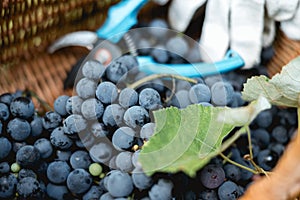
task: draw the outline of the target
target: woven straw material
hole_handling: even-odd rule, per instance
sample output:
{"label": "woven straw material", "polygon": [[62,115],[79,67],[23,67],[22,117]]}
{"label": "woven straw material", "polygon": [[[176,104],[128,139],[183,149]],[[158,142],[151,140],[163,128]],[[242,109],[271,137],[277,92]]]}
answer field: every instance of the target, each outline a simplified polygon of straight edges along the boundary
{"label": "woven straw material", "polygon": [[1,66],[8,66],[16,64],[17,61],[24,58],[28,59],[38,52],[42,52],[53,40],[69,32],[80,30],[95,30],[105,19],[109,6],[110,6],[120,1],[118,0],[64,0],[3,0],[0,4],[1,17],[0,22],[0,46],[1,50],[0,59]]}
{"label": "woven straw material", "polygon": [[[108,8],[102,6],[102,12],[92,13],[89,15],[81,15],[76,16],[77,20],[67,22],[63,19],[58,23],[41,31],[36,32],[32,32],[30,37],[17,40],[4,44],[3,27],[3,20],[0,21],[1,41],[0,70],[0,94],[7,92],[13,92],[26,89],[35,92],[39,98],[45,101],[51,106],[56,98],[60,95],[72,95],[73,89],[67,91],[63,90],[63,84],[68,72],[75,63],[83,56],[88,54],[87,50],[81,47],[70,47],[62,49],[52,54],[47,53],[47,48],[54,40],[63,35],[70,32],[80,30],[95,30],[101,26],[105,19]],[[28,1],[35,2],[44,8],[45,6],[49,5],[53,6],[59,2],[63,2],[68,3],[73,2],[94,2],[92,5],[97,6],[96,2],[104,2],[111,5],[117,0],[108,0],[104,1],[94,0],[38,0],[14,1],[13,0],[4,2],[16,3],[23,2],[33,13],[39,6],[32,3],[30,7],[25,3]],[[160,17],[165,16],[167,5],[158,8],[153,2],[149,2],[139,13],[139,20],[149,21],[155,17]],[[8,13],[13,13],[16,11],[5,11],[6,23],[8,23],[9,17],[12,18]],[[28,13],[29,11],[21,9],[19,13]],[[41,38],[36,45],[36,38]],[[3,16],[3,1],[1,11]],[[83,3],[82,6],[84,9],[85,4]],[[6,5],[6,9],[11,7]],[[12,33],[17,34],[16,30]],[[32,27],[27,28],[32,29]]]}
{"label": "woven straw material", "polygon": [[269,77],[270,75],[271,77],[282,70],[280,69],[287,64],[293,59],[300,55],[300,41],[297,41],[289,39],[283,32],[279,30],[277,33],[276,38],[274,42],[274,50],[275,54],[274,55],[267,65]]}

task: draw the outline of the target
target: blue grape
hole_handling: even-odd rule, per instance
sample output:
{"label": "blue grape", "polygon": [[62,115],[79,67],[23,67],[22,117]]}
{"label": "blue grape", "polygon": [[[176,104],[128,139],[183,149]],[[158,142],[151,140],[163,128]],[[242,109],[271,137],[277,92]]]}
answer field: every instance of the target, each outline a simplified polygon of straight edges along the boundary
{"label": "blue grape", "polygon": [[70,163],[73,169],[81,168],[84,169],[88,169],[88,168],[91,163],[91,159],[88,152],[82,150],[78,150],[76,151],[71,155],[70,159]]}
{"label": "blue grape", "polygon": [[27,169],[21,169],[18,173],[18,178],[19,180],[24,178],[29,177],[36,178],[37,176],[37,175],[33,170]]}
{"label": "blue grape", "polygon": [[16,154],[16,159],[17,163],[23,167],[27,167],[31,166],[31,167],[33,166],[39,161],[40,157],[40,153],[38,149],[32,145],[25,145],[18,150]]}
{"label": "blue grape", "polygon": [[0,198],[3,199],[7,199],[5,198],[11,199],[15,196],[15,192],[16,186],[18,182],[16,178],[13,174],[8,174],[10,175],[5,175],[0,177]]}
{"label": "blue grape", "polygon": [[128,69],[124,62],[121,62],[116,59],[111,62],[110,63],[107,67],[105,72],[107,79],[111,81],[112,82],[116,83],[122,79],[125,79],[127,75]]}
{"label": "blue grape", "polygon": [[9,118],[10,114],[9,108],[6,104],[2,103],[0,103],[0,119],[1,121],[5,121]]}
{"label": "blue grape", "polygon": [[2,133],[3,125],[1,121],[0,122],[0,136]]}
{"label": "blue grape", "polygon": [[136,58],[137,57],[135,57],[131,55],[122,55],[122,56],[116,59],[116,61],[117,61],[125,65],[129,73],[130,70],[134,70],[133,69],[138,67],[138,62]]}
{"label": "blue grape", "polygon": [[264,169],[265,170],[271,170],[276,164],[279,158],[279,155],[276,155],[278,154],[268,149],[267,149],[260,151],[257,156],[257,161],[258,165]]}
{"label": "blue grape", "polygon": [[270,143],[268,148],[273,152],[274,152],[278,155],[281,156],[285,149],[285,146],[283,144],[279,143]]}
{"label": "blue grape", "polygon": [[37,137],[41,135],[43,131],[43,122],[41,117],[36,115],[35,115],[33,119],[30,123],[31,131],[31,135],[35,137]]}
{"label": "blue grape", "polygon": [[123,150],[127,150],[131,148],[134,145],[136,132],[131,128],[129,127],[119,127],[114,133],[112,139],[112,143],[114,147],[118,150],[122,151]]}
{"label": "blue grape", "polygon": [[89,190],[89,191],[84,194],[82,198],[82,200],[91,200],[96,199],[98,200],[104,192],[104,191],[101,187],[93,185]]}
{"label": "blue grape", "polygon": [[42,119],[43,126],[46,130],[51,131],[56,128],[60,125],[62,121],[62,117],[57,113],[53,111],[50,111],[46,112],[46,113]]}
{"label": "blue grape", "polygon": [[64,185],[58,185],[50,183],[48,183],[46,188],[46,192],[49,197],[56,200],[60,200],[65,199],[64,196],[66,196],[69,192],[66,186]]}
{"label": "blue grape", "polygon": [[85,119],[89,120],[93,120],[100,119],[100,118],[103,114],[104,110],[104,107],[102,103],[98,100],[94,98],[91,98],[86,100],[82,103],[81,112]]}
{"label": "blue grape", "polygon": [[123,121],[124,112],[125,112],[123,108],[120,105],[116,104],[112,104],[108,106],[107,106],[104,111],[102,118],[103,122],[106,126],[110,126],[113,127],[122,125]]}
{"label": "blue grape", "polygon": [[121,90],[119,97],[119,104],[124,108],[126,108],[136,105],[138,101],[138,94],[134,89],[128,88],[123,88],[125,89]]}
{"label": "blue grape", "polygon": [[99,62],[100,61],[94,60],[87,60],[82,67],[82,72],[85,77],[93,80],[98,81],[103,75],[105,71],[105,69],[104,65]]}
{"label": "blue grape", "polygon": [[70,114],[63,122],[63,129],[64,133],[68,135],[72,135],[77,134],[81,132],[87,128],[87,122],[81,115],[77,114]]}
{"label": "blue grape", "polygon": [[131,107],[125,111],[124,116],[124,120],[125,124],[133,128],[142,127],[142,126],[150,121],[149,113],[148,112],[144,107],[140,106],[133,106]]}
{"label": "blue grape", "polygon": [[91,126],[91,131],[93,135],[97,138],[100,138],[108,136],[109,132],[104,124],[99,122],[94,122]]}
{"label": "blue grape", "polygon": [[31,132],[31,127],[29,123],[25,120],[20,118],[15,118],[10,121],[9,122],[7,126],[7,132],[14,140],[19,141],[23,141],[28,138]]}
{"label": "blue grape", "polygon": [[183,193],[185,194],[182,195],[184,199],[196,200],[197,198],[196,193],[194,191],[190,190],[187,191]]}
{"label": "blue grape", "polygon": [[132,163],[135,168],[142,168],[141,164],[138,160],[138,155],[139,157],[140,150],[138,150],[134,152],[132,156]]}
{"label": "blue grape", "polygon": [[22,118],[26,119],[30,117],[34,114],[34,105],[31,99],[27,97],[18,97],[14,99],[13,100],[10,105],[10,110],[13,116]]}
{"label": "blue grape", "polygon": [[12,148],[12,144],[11,143],[6,137],[0,137],[0,145],[1,149],[0,154],[0,160],[1,160],[8,156]]}
{"label": "blue grape", "polygon": [[169,28],[168,23],[167,24],[166,20],[159,18],[154,18],[156,19],[152,19],[149,23],[148,26],[152,28],[147,29],[150,34],[155,38],[163,38],[165,37],[167,33],[167,29]]}
{"label": "blue grape", "polygon": [[72,96],[67,100],[66,105],[66,110],[68,114],[80,114],[81,112],[81,106],[83,102],[83,99],[78,96]]}
{"label": "blue grape", "polygon": [[58,127],[52,131],[50,137],[50,141],[52,145],[60,149],[68,149],[72,146],[73,142],[64,132],[62,127]]}
{"label": "blue grape", "polygon": [[172,182],[166,179],[159,179],[157,184],[152,185],[152,186],[148,193],[151,200],[152,199],[168,200],[172,198],[172,194],[173,184]]}
{"label": "blue grape", "polygon": [[240,107],[244,105],[245,103],[245,102],[242,98],[242,94],[240,92],[236,92],[236,90],[233,94],[233,99],[229,106],[232,107]]}
{"label": "blue grape", "polygon": [[4,93],[0,95],[0,102],[5,104],[9,106],[11,103],[13,99],[13,95],[10,93]]}
{"label": "blue grape", "polygon": [[132,178],[134,186],[141,190],[147,189],[150,188],[153,183],[153,181],[151,177],[146,175],[141,169],[137,168],[135,168],[132,173]]}
{"label": "blue grape", "polygon": [[111,159],[113,151],[112,147],[108,144],[101,142],[91,147],[91,149],[89,151],[90,156],[94,162],[106,163],[107,162]]}
{"label": "blue grape", "polygon": [[287,142],[288,141],[288,137],[287,130],[284,126],[280,125],[279,125],[275,127],[274,127],[271,133],[272,136],[275,140],[276,141],[279,143],[282,143],[283,144]]}
{"label": "blue grape", "polygon": [[132,152],[126,151],[122,152],[121,152],[116,156],[116,160],[115,160],[117,168],[118,169],[124,172],[131,172],[133,169],[134,168],[132,162]]}
{"label": "blue grape", "polygon": [[172,98],[171,102],[171,106],[172,105],[179,108],[185,108],[192,103],[188,97],[189,96],[189,92],[186,90],[180,90],[176,92]]}
{"label": "blue grape", "polygon": [[16,153],[19,149],[27,144],[26,142],[14,142],[13,145],[13,151]]}
{"label": "blue grape", "polygon": [[161,105],[161,98],[158,92],[155,90],[151,88],[146,88],[142,90],[139,95],[139,104],[145,108],[150,110],[155,109],[160,105]]}
{"label": "blue grape", "polygon": [[130,194],[133,190],[133,184],[131,176],[127,173],[117,170],[109,176],[107,182],[107,189],[110,194],[114,197],[122,197],[130,195]]}
{"label": "blue grape", "polygon": [[215,190],[202,190],[199,195],[199,199],[200,198],[199,200],[216,200],[218,199],[218,196]]}
{"label": "blue grape", "polygon": [[273,118],[272,112],[270,110],[266,110],[261,112],[260,112],[255,119],[256,120],[254,120],[257,125],[261,128],[266,128],[270,126],[272,124]]}
{"label": "blue grape", "polygon": [[176,89],[175,87],[176,91],[185,90],[189,91],[192,86],[191,83],[188,82],[183,80],[177,80],[176,83]]}
{"label": "blue grape", "polygon": [[58,97],[57,97],[54,102],[54,111],[61,115],[62,116],[66,116],[68,114],[66,110],[66,104],[69,98],[70,97],[66,95],[62,95]]}
{"label": "blue grape", "polygon": [[18,183],[16,189],[17,187],[17,191],[20,198],[37,199],[43,199],[43,193],[41,189],[40,184],[37,179],[30,177],[24,177],[26,178],[22,178]]}
{"label": "blue grape", "polygon": [[225,181],[218,189],[218,196],[220,200],[235,200],[239,198],[239,188],[234,182],[230,181]]}
{"label": "blue grape", "polygon": [[206,102],[200,102],[199,105],[206,106],[204,107],[209,106],[214,106],[210,103]]}
{"label": "blue grape", "polygon": [[228,82],[227,81],[223,82],[217,82],[212,85],[211,90],[211,101],[214,105],[219,106],[225,106],[230,104],[231,103],[233,99],[234,90],[233,86]]}
{"label": "blue grape", "polygon": [[111,170],[116,169],[117,169],[116,162],[116,156],[115,156],[111,157],[111,159],[109,161],[108,165]]}
{"label": "blue grape", "polygon": [[213,87],[211,86],[217,82],[223,82],[223,80],[222,76],[218,75],[211,75],[213,76],[208,76],[204,77],[204,82],[209,88]]}
{"label": "blue grape", "polygon": [[224,167],[225,176],[229,179],[236,182],[240,180],[241,178],[241,174],[242,176],[241,172],[240,168],[239,168],[236,166],[232,164],[226,164]]}
{"label": "blue grape", "polygon": [[206,102],[210,102],[211,98],[211,92],[208,86],[200,83],[192,86],[189,91],[189,98],[191,102],[197,104],[195,103]]}
{"label": "blue grape", "polygon": [[138,43],[137,46],[137,50],[139,54],[144,55],[148,55],[150,54],[152,45],[148,39],[142,38],[141,38]]}
{"label": "blue grape", "polygon": [[169,55],[168,53],[163,46],[159,45],[156,46],[156,47],[152,49],[150,54],[156,62],[161,63],[167,63],[169,60]]}
{"label": "blue grape", "polygon": [[225,173],[222,167],[217,165],[212,164],[208,164],[210,165],[207,165],[201,170],[200,177],[201,182],[205,187],[209,189],[213,189],[217,188],[224,182],[225,178]]}
{"label": "blue grape", "polygon": [[51,143],[48,139],[44,138],[39,138],[41,139],[36,140],[34,144],[34,147],[37,148],[40,153],[42,159],[43,158],[47,158],[51,156],[53,151],[53,149]]}
{"label": "blue grape", "polygon": [[9,172],[10,171],[10,167],[8,163],[9,162],[1,162],[0,165],[0,174],[5,174]]}
{"label": "blue grape", "polygon": [[155,123],[151,122],[148,123],[143,125],[140,131],[140,137],[145,140],[149,140],[152,135],[154,134],[155,128]]}
{"label": "blue grape", "polygon": [[81,194],[87,191],[88,191],[92,184],[92,178],[91,176],[86,170],[82,169],[75,169],[70,173],[68,174],[67,181],[67,186],[69,190],[73,193],[77,194]]}
{"label": "blue grape", "polygon": [[107,192],[102,195],[101,196],[99,199],[100,200],[115,200],[115,198],[108,192]]}
{"label": "blue grape", "polygon": [[57,184],[64,183],[67,179],[68,176],[71,170],[70,166],[64,161],[54,161],[50,163],[47,169],[47,176],[49,180],[53,183]]}
{"label": "blue grape", "polygon": [[262,128],[257,128],[259,129],[253,130],[251,131],[251,135],[253,139],[255,139],[260,147],[265,148],[269,145],[270,141],[270,135],[267,130]]}
{"label": "blue grape", "polygon": [[76,91],[77,95],[83,99],[85,99],[93,97],[95,94],[96,89],[97,87],[97,83],[94,81],[90,79],[86,78],[83,78],[79,80],[79,81],[76,85]]}
{"label": "blue grape", "polygon": [[97,99],[99,99],[102,103],[107,104],[111,104],[116,101],[116,100],[118,96],[118,90],[115,84],[111,82],[105,81],[101,83],[97,86],[96,95]]}
{"label": "blue grape", "polygon": [[189,50],[189,46],[187,42],[184,37],[176,36],[168,38],[168,39],[166,43],[166,48],[168,51],[178,55],[182,57],[183,57],[187,54]]}
{"label": "blue grape", "polygon": [[57,158],[56,160],[61,161],[69,161],[70,158],[72,153],[70,152],[72,151],[66,151],[56,150],[56,154]]}

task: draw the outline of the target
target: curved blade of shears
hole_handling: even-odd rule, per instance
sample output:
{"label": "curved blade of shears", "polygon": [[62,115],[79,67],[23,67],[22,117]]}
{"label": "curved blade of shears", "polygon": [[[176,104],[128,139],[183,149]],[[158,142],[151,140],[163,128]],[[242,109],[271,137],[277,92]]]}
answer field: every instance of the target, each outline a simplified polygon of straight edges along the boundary
{"label": "curved blade of shears", "polygon": [[97,42],[98,38],[97,34],[95,32],[89,31],[76,31],[78,32],[73,32],[65,35],[60,38],[57,40],[52,44],[50,46],[48,49],[48,53],[52,53],[59,49],[66,47],[75,46],[79,46],[87,48],[88,50],[92,50],[94,48],[94,44]]}

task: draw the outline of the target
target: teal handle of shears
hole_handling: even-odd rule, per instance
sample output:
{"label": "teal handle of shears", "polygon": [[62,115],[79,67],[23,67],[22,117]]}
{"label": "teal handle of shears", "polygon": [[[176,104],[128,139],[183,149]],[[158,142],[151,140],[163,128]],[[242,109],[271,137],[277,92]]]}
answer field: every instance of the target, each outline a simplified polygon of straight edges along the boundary
{"label": "teal handle of shears", "polygon": [[140,70],[144,72],[149,75],[152,74],[175,74],[188,77],[202,77],[228,72],[241,67],[244,66],[244,62],[242,58],[235,52],[230,49],[226,54],[223,60],[217,62],[211,63],[199,63],[177,64],[161,64],[154,61],[152,57],[148,56],[138,56],[137,58],[139,65]]}
{"label": "teal handle of shears", "polygon": [[119,3],[109,8],[107,18],[103,25],[99,28],[96,32],[99,38],[103,39],[107,39],[114,43],[117,43],[130,28],[136,24],[137,24],[137,15],[139,11],[148,1],[149,0],[124,0]]}

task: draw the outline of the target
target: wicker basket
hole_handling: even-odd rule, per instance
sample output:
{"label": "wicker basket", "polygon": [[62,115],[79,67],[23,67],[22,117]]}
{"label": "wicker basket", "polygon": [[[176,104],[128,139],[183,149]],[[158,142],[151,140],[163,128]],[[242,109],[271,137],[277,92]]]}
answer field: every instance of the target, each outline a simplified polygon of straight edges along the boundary
{"label": "wicker basket", "polygon": [[[0,94],[6,92],[15,92],[17,89],[22,90],[27,89],[35,92],[41,99],[45,101],[51,106],[53,106],[53,101],[60,95],[65,94],[70,95],[72,91],[63,91],[63,82],[73,64],[84,55],[88,53],[86,49],[78,47],[72,47],[63,49],[53,54],[48,54],[46,49],[54,40],[67,33],[79,30],[95,30],[101,26],[105,19],[109,7],[120,0],[106,0],[104,1],[94,0],[5,0],[0,5],[1,14],[0,27],[0,44],[1,48],[0,61]],[[150,2],[142,10],[139,15],[140,18],[149,19],[153,16],[161,17],[165,12],[166,6],[160,7],[159,11],[155,9],[156,5]]]}
{"label": "wicker basket", "polygon": [[276,36],[274,43],[274,55],[267,65],[268,71],[269,76],[272,76],[277,73],[281,71],[281,68],[285,65],[291,60],[295,58],[300,55],[300,41],[297,41],[289,39],[282,31],[278,30]]}

